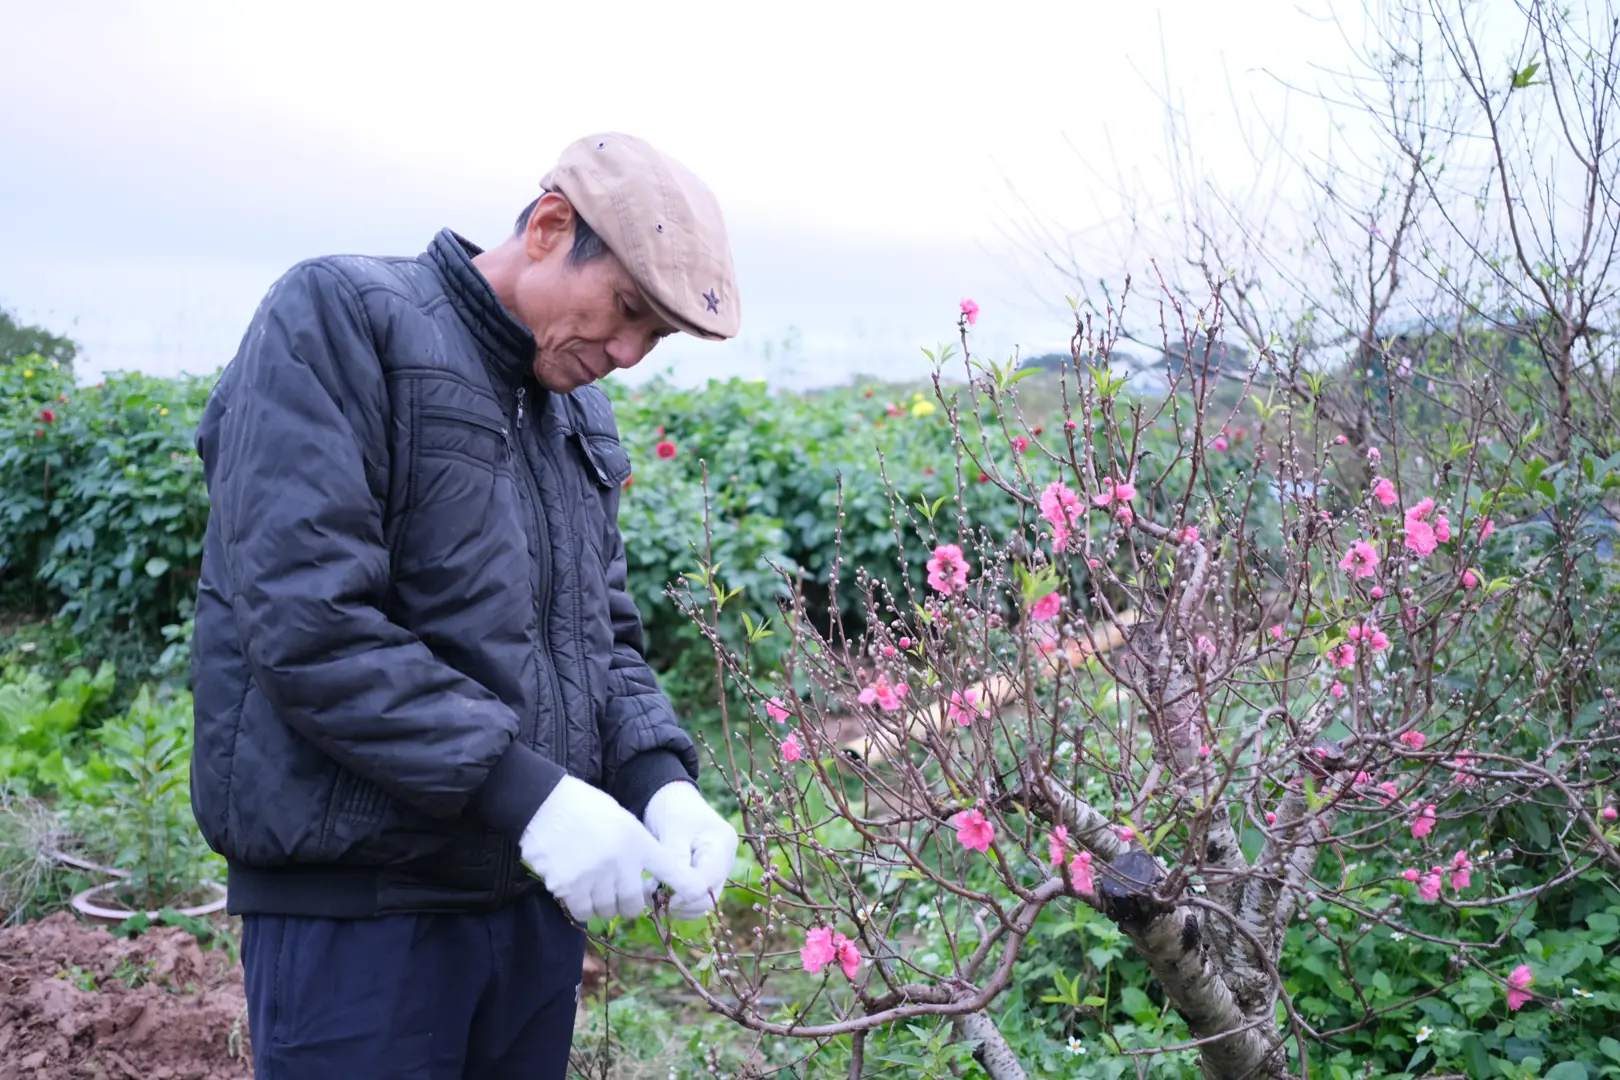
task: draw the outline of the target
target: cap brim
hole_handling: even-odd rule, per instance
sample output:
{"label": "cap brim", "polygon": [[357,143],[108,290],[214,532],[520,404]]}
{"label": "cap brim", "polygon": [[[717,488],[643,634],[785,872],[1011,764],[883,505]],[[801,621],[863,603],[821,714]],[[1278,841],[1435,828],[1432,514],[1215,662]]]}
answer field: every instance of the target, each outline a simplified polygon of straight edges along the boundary
{"label": "cap brim", "polygon": [[726,335],[707,330],[678,316],[643,288],[641,290],[643,298],[652,310],[677,330],[705,340],[727,340]]}

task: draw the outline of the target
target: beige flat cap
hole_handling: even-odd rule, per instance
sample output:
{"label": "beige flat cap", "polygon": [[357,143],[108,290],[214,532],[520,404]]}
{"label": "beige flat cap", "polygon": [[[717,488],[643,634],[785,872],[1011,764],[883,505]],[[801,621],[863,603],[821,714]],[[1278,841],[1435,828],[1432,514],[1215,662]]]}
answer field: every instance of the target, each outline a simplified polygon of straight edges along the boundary
{"label": "beige flat cap", "polygon": [[740,329],[740,307],[731,251],[719,203],[710,188],[677,161],[635,136],[610,132],[587,136],[567,145],[555,166],[539,181],[543,190],[561,193],[626,267],[651,305],[668,322],[687,333],[713,340],[735,337]]}

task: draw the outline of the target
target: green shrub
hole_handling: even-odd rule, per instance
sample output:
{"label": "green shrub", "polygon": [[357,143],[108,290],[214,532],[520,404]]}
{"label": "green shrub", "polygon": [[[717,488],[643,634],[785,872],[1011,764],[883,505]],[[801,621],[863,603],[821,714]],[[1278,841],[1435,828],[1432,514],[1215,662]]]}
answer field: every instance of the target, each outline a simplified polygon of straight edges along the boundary
{"label": "green shrub", "polygon": [[208,500],[191,439],[213,379],[117,374],[92,387],[75,386],[61,365],[28,356],[0,366],[0,584],[10,605],[72,619],[75,630],[108,642],[121,638],[142,648],[148,661],[159,650],[163,626],[179,622],[195,588]]}
{"label": "green shrub", "polygon": [[104,662],[93,672],[87,667],[74,668],[65,677],[55,681],[38,670],[13,663],[4,666],[5,679],[0,684],[0,776],[27,793],[39,794],[48,791],[70,793],[83,792],[92,779],[92,766],[87,766],[82,726],[87,716],[111,695],[115,680],[114,665]]}

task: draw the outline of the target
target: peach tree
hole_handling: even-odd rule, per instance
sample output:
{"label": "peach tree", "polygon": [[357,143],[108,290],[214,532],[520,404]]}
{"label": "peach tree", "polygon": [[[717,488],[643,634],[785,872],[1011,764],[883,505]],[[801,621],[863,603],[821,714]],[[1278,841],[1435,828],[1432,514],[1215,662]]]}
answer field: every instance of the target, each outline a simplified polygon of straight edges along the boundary
{"label": "peach tree", "polygon": [[[777,612],[756,611],[704,561],[673,593],[713,647],[720,702],[746,700],[706,749],[738,808],[747,857],[726,901],[703,926],[658,924],[665,957],[706,1007],[755,1034],[755,1050],[733,1075],[766,1075],[786,1067],[860,1078],[889,1063],[1021,1078],[1056,1066],[1027,1062],[1003,1034],[999,1002],[1018,986],[1037,924],[1078,928],[1104,955],[1087,976],[1056,973],[1041,996],[1064,1013],[1061,1048],[1100,1076],[1149,1067],[1159,1056],[1213,1080],[1359,1071],[1343,1048],[1445,990],[1465,1027],[1515,1023],[1522,1010],[1578,1009],[1584,1002],[1560,992],[1555,960],[1523,933],[1538,903],[1571,881],[1620,870],[1614,800],[1617,567],[1591,535],[1547,525],[1578,520],[1620,483],[1620,457],[1588,453],[1552,469],[1511,422],[1479,431],[1442,464],[1416,450],[1398,424],[1386,444],[1355,449],[1255,364],[1238,388],[1190,367],[1161,392],[1133,394],[1108,362],[1118,327],[1077,319],[1071,361],[1033,425],[1021,372],[971,355],[965,305],[959,347],[937,353],[936,399],[951,425],[955,497],[888,503],[897,552],[926,566],[926,581],[891,586],[881,569],[831,556],[834,575],[856,582],[866,606],[858,633],[809,614],[789,568]],[[1393,985],[1375,957],[1404,941],[1429,944],[1449,958],[1430,978]],[[1191,355],[1223,334],[1219,283],[1206,307],[1166,319]],[[984,474],[1013,511],[1014,527],[976,522],[963,495]],[[1301,1001],[1292,964],[1307,964],[1343,1008]],[[760,678],[748,652],[770,636],[780,671]],[[1268,358],[1288,379],[1321,382],[1292,354]],[[1124,956],[1141,962],[1140,984],[1112,983]],[[1461,402],[1481,426],[1493,418],[1484,398]]]}

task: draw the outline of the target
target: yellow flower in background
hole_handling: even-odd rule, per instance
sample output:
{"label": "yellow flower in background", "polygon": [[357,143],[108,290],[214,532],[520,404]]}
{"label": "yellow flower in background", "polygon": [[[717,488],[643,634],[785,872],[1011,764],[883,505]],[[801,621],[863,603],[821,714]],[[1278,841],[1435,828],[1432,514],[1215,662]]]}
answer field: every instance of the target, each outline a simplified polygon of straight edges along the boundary
{"label": "yellow flower in background", "polygon": [[33,373],[32,369],[25,369],[23,373],[24,378],[32,378],[34,373]]}
{"label": "yellow flower in background", "polygon": [[166,416],[169,414],[169,410],[165,407],[159,409],[160,416]]}
{"label": "yellow flower in background", "polygon": [[920,392],[914,392],[912,399],[914,402],[923,400],[923,394]]}
{"label": "yellow flower in background", "polygon": [[936,407],[932,402],[924,401],[918,401],[912,407],[911,412],[914,417],[920,417],[930,415],[936,411]]}

